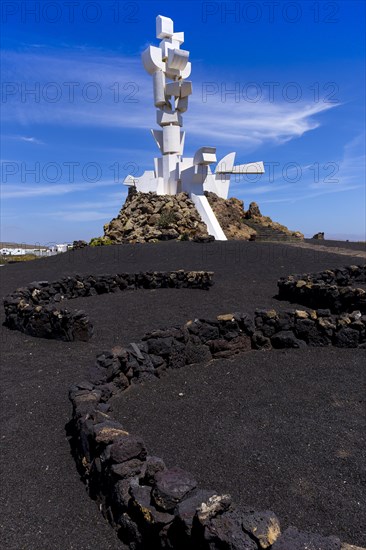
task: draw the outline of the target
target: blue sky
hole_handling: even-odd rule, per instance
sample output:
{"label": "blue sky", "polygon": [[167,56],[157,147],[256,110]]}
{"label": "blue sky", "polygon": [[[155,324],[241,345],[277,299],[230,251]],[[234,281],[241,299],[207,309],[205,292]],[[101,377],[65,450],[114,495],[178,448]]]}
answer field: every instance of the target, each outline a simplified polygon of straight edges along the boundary
{"label": "blue sky", "polygon": [[216,146],[218,159],[232,151],[237,151],[236,163],[264,160],[267,172],[257,180],[250,176],[231,183],[230,194],[244,200],[246,208],[252,200],[258,202],[263,213],[293,229],[301,230],[308,236],[323,230],[329,238],[365,239],[365,2],[361,1],[328,1],[154,2],[83,1],[73,2],[2,2],[2,114],[1,135],[2,189],[2,241],[50,243],[86,239],[103,234],[103,225],[118,213],[126,194],[122,181],[128,173],[139,176],[144,170],[153,168],[153,157],[159,154],[149,130],[156,127],[151,80],[142,67],[140,55],[148,44],[155,44],[155,17],[159,14],[174,18],[176,31],[185,31],[185,48],[191,51],[193,92],[184,120],[186,135],[185,155],[190,156],[201,146]]}

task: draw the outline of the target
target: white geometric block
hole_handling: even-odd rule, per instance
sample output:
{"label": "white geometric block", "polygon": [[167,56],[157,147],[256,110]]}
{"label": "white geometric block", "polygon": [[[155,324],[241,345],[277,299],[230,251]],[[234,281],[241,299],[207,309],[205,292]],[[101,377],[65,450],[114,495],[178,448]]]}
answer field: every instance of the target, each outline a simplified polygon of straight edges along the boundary
{"label": "white geometric block", "polygon": [[224,199],[228,198],[229,189],[230,185],[230,173],[218,173],[213,177],[215,178],[214,182],[211,181],[206,184],[208,185],[203,187],[207,191],[212,191],[216,193],[220,197]]}
{"label": "white geometric block", "polygon": [[216,176],[213,174],[207,174],[207,176],[203,185],[203,190],[206,191],[215,192],[213,193],[218,194],[218,189],[216,185]]}
{"label": "white geometric block", "polygon": [[142,62],[145,69],[149,74],[153,74],[159,69],[165,72],[166,66],[162,59],[162,52],[160,48],[153,46],[149,46],[141,53]]}
{"label": "white geometric block", "polygon": [[165,97],[165,73],[161,70],[157,70],[153,75],[153,83],[154,103],[156,107],[165,105],[166,100]]}
{"label": "white geometric block", "polygon": [[[161,41],[158,48],[151,46],[142,53],[142,60],[145,68],[153,77],[154,104],[158,107],[157,122],[163,130],[152,130],[152,134],[162,156],[154,159],[154,171],[146,171],[139,179],[129,175],[125,180],[125,185],[136,185],[137,190],[144,192],[151,191],[164,195],[186,191],[191,196],[202,219],[206,223],[209,233],[214,235],[217,240],[227,240],[203,192],[212,191],[225,200],[228,196],[231,174],[257,174],[264,173],[263,162],[251,163],[234,166],[235,153],[229,153],[217,164],[213,175],[210,165],[216,162],[216,147],[202,147],[196,151],[194,158],[182,158],[186,133],[181,131],[182,115],[188,108],[188,98],[192,93],[192,83],[187,80],[191,72],[191,64],[188,60],[190,51],[179,49],[184,40],[184,33],[174,33],[174,25],[172,19],[159,15],[156,19],[157,36]],[[166,79],[173,81],[167,83]]]}
{"label": "white geometric block", "polygon": [[180,134],[180,150],[179,154],[182,155],[183,155],[185,140],[185,131],[181,131]]}
{"label": "white geometric block", "polygon": [[164,16],[158,15],[156,18],[156,37],[159,38],[170,38],[173,36],[174,32],[174,24],[172,19]]}
{"label": "white geometric block", "polygon": [[191,64],[192,63],[188,62],[184,70],[180,71],[180,76],[182,79],[186,79],[190,76],[191,72]]}
{"label": "white geometric block", "polygon": [[167,66],[168,70],[174,70],[183,71],[188,63],[189,55],[189,51],[185,50],[175,49],[170,49],[168,52],[168,57]]}
{"label": "white geometric block", "polygon": [[232,173],[237,174],[261,174],[265,173],[263,161],[258,161],[260,162],[256,162],[245,164],[244,164],[233,166]]}
{"label": "white geometric block", "polygon": [[235,160],[236,153],[232,152],[227,155],[220,160],[217,165],[215,171],[216,174],[231,173],[232,173],[233,168]]}
{"label": "white geometric block", "polygon": [[[154,163],[156,175],[157,178],[162,178],[164,182],[164,166],[163,159],[166,157],[162,156],[154,159]],[[169,181],[170,173],[170,166],[169,164],[167,168],[165,165],[165,167],[167,182]],[[167,157],[171,157],[173,155],[167,155]]]}
{"label": "white geometric block", "polygon": [[198,195],[192,193],[191,198],[201,218],[207,226],[208,233],[214,236],[215,240],[222,241],[226,241],[227,239],[208,201],[206,196],[202,194]]}
{"label": "white geometric block", "polygon": [[159,176],[159,157],[155,157],[154,160],[154,170],[155,178],[158,178]]}
{"label": "white geometric block", "polygon": [[156,180],[154,171],[145,171],[142,176],[138,177],[136,181],[136,190],[143,193],[154,192],[156,191],[157,184],[157,180]]}
{"label": "white geometric block", "polygon": [[158,110],[156,114],[157,114],[157,124],[163,127],[166,126],[170,124],[181,126],[183,125],[182,117],[179,112],[168,113],[161,110]]}
{"label": "white geometric block", "polygon": [[[190,163],[186,162],[188,159],[183,159],[183,166],[180,165],[180,178],[182,186],[182,191],[188,193],[189,195],[193,192],[198,194],[202,194],[203,190],[202,186],[199,181],[195,181],[194,176],[195,176],[194,169],[195,167]],[[192,163],[193,160],[194,159],[189,159]]]}
{"label": "white geometric block", "polygon": [[194,165],[193,167],[192,180],[193,182],[202,186],[202,191],[203,189],[203,185],[206,179],[207,179],[208,171],[208,166],[204,164],[200,164],[198,165]]}
{"label": "white geometric block", "polygon": [[181,78],[181,71],[174,69],[169,69],[167,66],[165,72],[166,77],[172,80],[177,80]]}
{"label": "white geometric block", "polygon": [[172,154],[170,155],[166,155],[162,158],[163,168],[163,175],[165,191],[166,194],[177,194],[178,174],[178,169],[179,159],[178,155]]}
{"label": "white geometric block", "polygon": [[155,141],[160,151],[162,152],[163,148],[163,131],[161,130],[155,130],[151,129],[152,134]]}
{"label": "white geometric block", "polygon": [[176,82],[171,82],[166,84],[165,88],[165,92],[167,96],[171,96],[180,97],[181,89],[181,87],[179,81],[174,81]]}
{"label": "white geometric block", "polygon": [[166,189],[166,187],[164,183],[164,179],[162,177],[158,177],[157,179],[156,192],[157,195],[163,195],[167,194]]}
{"label": "white geometric block", "polygon": [[162,57],[163,61],[167,61],[168,53],[169,49],[179,49],[180,47],[180,42],[176,40],[167,38],[165,39],[164,39],[159,43],[159,47],[162,51]]}
{"label": "white geometric block", "polygon": [[176,108],[178,111],[182,113],[187,111],[188,107],[188,95],[187,97],[181,98],[178,100]]}
{"label": "white geometric block", "polygon": [[184,98],[192,94],[192,82],[190,81],[181,81],[180,88],[180,97],[183,98]]}
{"label": "white geometric block", "polygon": [[201,147],[201,148],[197,150],[194,156],[193,163],[195,165],[207,165],[216,162],[216,148],[214,147]]}
{"label": "white geometric block", "polygon": [[189,157],[185,157],[184,159],[183,156],[180,160],[179,165],[179,178],[181,178],[182,172],[193,166],[193,158]]}
{"label": "white geometric block", "polygon": [[180,153],[180,127],[173,125],[163,126],[163,154],[165,155],[169,153]]}
{"label": "white geometric block", "polygon": [[184,41],[184,32],[174,32],[172,37],[172,41],[173,40],[179,43],[179,45],[183,43]]}
{"label": "white geometric block", "polygon": [[131,175],[129,175],[124,179],[123,184],[127,186],[134,186],[138,180]]}

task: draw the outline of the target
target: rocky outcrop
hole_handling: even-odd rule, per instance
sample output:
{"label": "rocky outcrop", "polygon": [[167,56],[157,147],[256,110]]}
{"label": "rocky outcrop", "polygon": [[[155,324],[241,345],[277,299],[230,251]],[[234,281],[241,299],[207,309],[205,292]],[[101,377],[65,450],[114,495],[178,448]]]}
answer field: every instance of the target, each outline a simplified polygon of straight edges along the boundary
{"label": "rocky outcrop", "polygon": [[324,240],[324,232],[319,232],[315,234],[312,238],[312,239],[319,240]]}
{"label": "rocky outcrop", "polygon": [[245,214],[245,219],[261,218],[263,217],[260,211],[258,204],[255,202],[251,202],[248,210]]}
{"label": "rocky outcrop", "polygon": [[286,227],[261,214],[259,207],[255,202],[250,203],[249,209],[245,212],[243,201],[235,198],[225,199],[219,197],[215,194],[210,192],[204,192],[224,232],[228,239],[245,240],[303,240],[304,236],[302,233],[290,230]]}
{"label": "rocky outcrop", "polygon": [[104,226],[104,235],[115,243],[137,243],[176,239],[185,240],[191,240],[195,237],[208,237],[206,225],[202,221],[193,203],[185,192],[177,195],[157,195],[153,193],[146,193],[130,192],[118,216]]}
{"label": "rocky outcrop", "polygon": [[[181,193],[177,195],[157,195],[153,193],[138,193],[131,188],[125,203],[117,217],[104,226],[104,236],[100,239],[95,239],[89,244],[108,244],[154,242],[173,239],[182,240],[192,240],[196,242],[207,242],[208,233],[207,228],[198,213],[194,204],[186,193]],[[257,204],[253,202],[249,205],[249,209],[245,212],[243,201],[236,198],[223,199],[211,192],[204,192],[210,205],[228,240],[303,240],[303,233],[292,231],[268,217],[262,215]]]}
{"label": "rocky outcrop", "polygon": [[224,199],[211,192],[204,192],[213,211],[225,234],[228,239],[245,240],[251,240],[252,236],[256,234],[256,231],[244,223],[245,219],[244,205],[242,200],[234,198]]}
{"label": "rocky outcrop", "polygon": [[289,230],[286,226],[274,221],[269,217],[261,214],[259,207],[255,202],[250,203],[248,211],[245,212],[245,223],[256,229],[257,236],[256,234],[255,240],[303,240],[304,236],[301,232]]}

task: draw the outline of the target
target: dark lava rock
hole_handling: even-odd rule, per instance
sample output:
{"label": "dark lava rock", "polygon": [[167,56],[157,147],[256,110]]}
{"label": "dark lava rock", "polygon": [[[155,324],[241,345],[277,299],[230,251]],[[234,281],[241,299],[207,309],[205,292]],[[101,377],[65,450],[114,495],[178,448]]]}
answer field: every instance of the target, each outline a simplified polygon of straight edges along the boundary
{"label": "dark lava rock", "polygon": [[251,342],[251,338],[246,335],[242,334],[229,341],[227,341],[227,345],[226,350],[216,352],[214,357],[220,357],[225,358],[230,357],[236,354],[245,352],[250,351],[252,347]]}
{"label": "dark lava rock", "polygon": [[302,348],[306,347],[306,343],[303,341],[296,338],[294,334],[290,331],[282,331],[272,336],[271,341],[273,347],[277,349],[284,348]]}
{"label": "dark lava rock", "polygon": [[144,443],[140,437],[128,434],[118,438],[111,446],[111,454],[110,454],[112,462],[116,463],[120,463],[136,458],[143,460],[146,458],[147,454],[146,448]]}
{"label": "dark lava rock", "polygon": [[204,236],[206,235],[197,235],[192,238],[193,243],[194,242],[199,243],[206,243],[213,242],[215,241],[215,237],[212,235]]}
{"label": "dark lava rock", "polygon": [[344,327],[334,334],[334,343],[337,347],[348,348],[357,348],[359,341],[359,331],[348,327]]}
{"label": "dark lava rock", "polygon": [[156,482],[156,475],[161,472],[167,469],[164,462],[161,458],[153,456],[147,456],[142,473],[141,482],[144,484],[153,486]]}
{"label": "dark lava rock", "polygon": [[171,352],[169,358],[169,367],[172,368],[180,368],[184,367],[186,363],[186,359],[185,346],[183,343],[179,342],[175,342],[171,349]]}
{"label": "dark lava rock", "polygon": [[199,490],[192,496],[187,498],[180,503],[177,507],[175,513],[178,520],[182,523],[184,532],[187,536],[191,535],[192,526],[195,515],[198,507],[202,506],[202,504],[207,502],[211,497],[215,495],[215,491],[205,490]]}
{"label": "dark lava rock", "polygon": [[106,383],[107,379],[107,374],[105,369],[95,366],[89,368],[88,373],[88,379],[92,384],[97,385]]}
{"label": "dark lava rock", "polygon": [[252,510],[246,510],[241,516],[243,530],[258,542],[260,548],[267,549],[276,541],[281,532],[278,518],[276,516],[272,511],[267,511],[259,512]]}
{"label": "dark lava rock", "polygon": [[129,505],[132,507],[133,513],[137,514],[137,518],[138,524],[142,524],[145,529],[154,525],[160,525],[162,526],[171,523],[174,519],[174,515],[157,510],[151,503],[151,487],[147,486],[131,486],[130,492],[132,499]]}
{"label": "dark lava rock", "polygon": [[308,345],[316,347],[320,347],[327,346],[331,344],[331,337],[327,333],[327,331],[319,330],[314,321],[310,319],[297,319],[295,331],[296,336],[305,341]]}
{"label": "dark lava rock", "polygon": [[197,482],[190,473],[183,470],[177,467],[157,473],[156,476],[156,483],[152,493],[153,499],[157,506],[166,511],[173,510],[177,504],[197,486]]}
{"label": "dark lava rock", "polygon": [[186,325],[189,332],[190,333],[198,336],[202,343],[205,343],[211,340],[219,338],[219,331],[218,327],[210,323],[196,320],[197,321],[190,322]]}
{"label": "dark lava rock", "polygon": [[193,364],[206,362],[211,359],[211,354],[208,346],[204,345],[198,345],[188,342],[185,348],[185,364]]}
{"label": "dark lava rock", "polygon": [[113,502],[117,509],[125,511],[128,507],[129,503],[131,499],[130,491],[131,487],[138,484],[138,478],[129,478],[118,481],[114,484],[112,491],[112,498]]}
{"label": "dark lava rock", "polygon": [[235,512],[228,512],[212,519],[206,524],[204,532],[204,539],[207,543],[207,548],[210,550],[219,550],[223,549],[232,550],[257,550],[257,544],[252,540],[248,534],[244,533],[242,528],[240,516]]}
{"label": "dark lava rock", "polygon": [[141,473],[144,464],[145,463],[138,459],[134,459],[121,463],[112,465],[111,471],[114,476],[119,479],[124,479],[129,477],[133,477]]}
{"label": "dark lava rock", "polygon": [[258,331],[253,334],[252,339],[252,343],[255,349],[259,350],[263,349],[264,350],[268,350],[272,348],[271,341],[271,340]]}
{"label": "dark lava rock", "polygon": [[238,324],[240,329],[246,334],[250,335],[250,336],[254,334],[255,330],[255,325],[252,318],[247,314],[245,313],[241,313],[237,312],[233,314],[233,317]]}
{"label": "dark lava rock", "polygon": [[150,353],[155,355],[164,357],[169,355],[172,349],[173,344],[174,340],[171,336],[166,338],[152,338],[147,341],[149,354]]}
{"label": "dark lava rock", "polygon": [[127,432],[123,428],[121,424],[115,421],[111,420],[107,420],[105,421],[94,425],[94,429],[95,439],[97,443],[102,443],[106,445],[116,440],[118,437],[127,435]]}
{"label": "dark lava rock", "polygon": [[130,517],[127,513],[123,513],[118,518],[117,522],[120,527],[119,531],[119,535],[122,541],[127,544],[129,549],[136,550],[141,547],[142,541],[143,539],[137,525]]}
{"label": "dark lava rock", "polygon": [[198,522],[204,527],[208,521],[218,515],[222,514],[230,509],[232,503],[232,499],[229,494],[219,495],[215,494],[200,506],[198,507],[196,515]]}

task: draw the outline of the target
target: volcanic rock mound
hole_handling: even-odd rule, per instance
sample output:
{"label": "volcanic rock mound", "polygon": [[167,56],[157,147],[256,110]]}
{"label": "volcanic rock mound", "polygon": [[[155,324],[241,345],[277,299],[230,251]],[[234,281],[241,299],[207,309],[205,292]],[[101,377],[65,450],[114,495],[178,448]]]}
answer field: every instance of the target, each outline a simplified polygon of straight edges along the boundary
{"label": "volcanic rock mound", "polygon": [[228,239],[247,240],[271,240],[275,241],[280,240],[303,240],[304,236],[302,233],[290,230],[285,226],[273,221],[270,217],[261,214],[258,204],[254,202],[250,203],[249,209],[245,212],[243,201],[235,198],[224,199],[211,192],[205,192],[210,205],[216,216],[225,234]]}
{"label": "volcanic rock mound", "polygon": [[130,192],[118,216],[104,226],[104,234],[115,243],[128,243],[153,242],[161,240],[169,240],[173,239],[190,240],[197,236],[208,237],[206,225],[202,221],[193,203],[185,192],[174,195],[157,195],[153,193],[146,193]]}
{"label": "volcanic rock mound", "polygon": [[[122,243],[137,243],[176,239],[181,240],[194,240],[203,243],[208,236],[207,228],[201,219],[193,202],[185,192],[177,195],[157,195],[153,193],[141,193],[131,189],[122,208],[117,217],[104,226],[104,238],[110,240],[113,244]],[[213,211],[227,238],[238,240],[303,240],[303,233],[290,231],[287,227],[273,221],[268,217],[262,215],[257,204],[253,202],[249,205],[249,209],[245,212],[243,201],[235,198],[224,199],[211,192],[204,192]]]}

